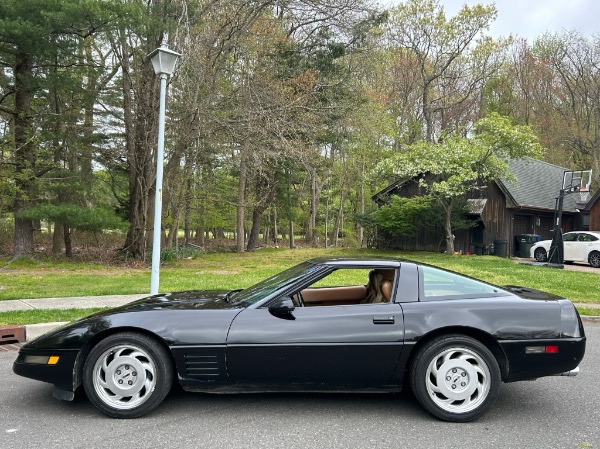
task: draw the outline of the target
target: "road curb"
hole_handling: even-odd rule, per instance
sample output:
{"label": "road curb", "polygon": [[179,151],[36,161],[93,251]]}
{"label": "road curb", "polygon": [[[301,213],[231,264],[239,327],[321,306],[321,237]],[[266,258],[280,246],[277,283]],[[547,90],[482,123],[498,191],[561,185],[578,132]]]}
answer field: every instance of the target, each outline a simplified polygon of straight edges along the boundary
{"label": "road curb", "polygon": [[25,337],[26,341],[30,341],[44,334],[64,325],[68,324],[68,322],[50,322],[52,323],[47,323],[33,324],[24,326],[25,328]]}

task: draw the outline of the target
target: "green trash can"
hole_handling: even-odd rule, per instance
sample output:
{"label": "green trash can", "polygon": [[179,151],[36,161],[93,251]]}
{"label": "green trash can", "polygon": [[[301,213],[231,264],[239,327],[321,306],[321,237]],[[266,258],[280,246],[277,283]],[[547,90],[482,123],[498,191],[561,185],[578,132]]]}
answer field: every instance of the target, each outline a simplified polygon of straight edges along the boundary
{"label": "green trash can", "polygon": [[533,245],[538,241],[538,236],[534,234],[520,234],[515,236],[516,240],[515,251],[515,255],[518,257],[522,257],[526,258],[530,257],[530,250]]}

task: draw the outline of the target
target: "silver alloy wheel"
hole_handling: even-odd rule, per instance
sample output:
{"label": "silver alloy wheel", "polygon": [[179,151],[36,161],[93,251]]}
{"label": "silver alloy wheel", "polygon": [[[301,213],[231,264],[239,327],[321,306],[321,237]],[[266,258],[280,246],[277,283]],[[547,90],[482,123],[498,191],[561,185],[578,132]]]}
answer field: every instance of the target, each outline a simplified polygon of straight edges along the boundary
{"label": "silver alloy wheel", "polygon": [[547,258],[547,254],[545,249],[541,247],[538,247],[534,252],[534,257],[536,261],[541,262],[545,262]]}
{"label": "silver alloy wheel", "polygon": [[443,351],[433,358],[428,366],[426,374],[426,388],[431,399],[439,408],[452,413],[467,413],[479,407],[485,400],[490,390],[491,376],[487,365],[480,355],[469,349],[457,347],[452,347]]}
{"label": "silver alloy wheel", "polygon": [[156,367],[154,362],[147,352],[134,345],[118,345],[107,350],[97,359],[93,371],[93,386],[99,398],[108,406],[121,410],[130,410],[144,403],[152,394],[156,385]]}

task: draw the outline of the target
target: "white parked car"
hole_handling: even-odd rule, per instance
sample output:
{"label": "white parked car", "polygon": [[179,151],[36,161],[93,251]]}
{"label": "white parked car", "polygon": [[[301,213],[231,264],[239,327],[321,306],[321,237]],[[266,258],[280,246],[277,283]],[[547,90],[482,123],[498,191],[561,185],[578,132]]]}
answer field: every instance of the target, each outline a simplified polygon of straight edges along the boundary
{"label": "white parked car", "polygon": [[[564,248],[564,259],[565,263],[580,262],[589,263],[592,267],[600,268],[600,231],[575,231],[563,234]],[[535,244],[530,251],[530,256],[540,263],[548,260],[548,254],[552,240],[543,240]]]}

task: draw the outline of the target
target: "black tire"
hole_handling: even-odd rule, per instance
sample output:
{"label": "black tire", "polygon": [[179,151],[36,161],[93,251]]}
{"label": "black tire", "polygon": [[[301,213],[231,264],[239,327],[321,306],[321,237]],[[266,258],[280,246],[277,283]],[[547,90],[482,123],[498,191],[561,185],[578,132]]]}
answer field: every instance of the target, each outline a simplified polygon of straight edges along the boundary
{"label": "black tire", "polygon": [[538,247],[534,252],[534,256],[535,260],[539,262],[543,262],[547,261],[547,253],[545,249],[541,247]]}
{"label": "black tire", "polygon": [[588,261],[591,266],[595,268],[600,268],[600,252],[596,251],[592,251],[589,255],[588,257]]}
{"label": "black tire", "polygon": [[475,339],[462,335],[446,335],[435,339],[425,344],[419,351],[411,364],[409,372],[411,387],[418,401],[430,414],[444,421],[457,422],[469,422],[481,417],[492,405],[498,396],[501,380],[500,370],[497,360],[487,347]]}
{"label": "black tire", "polygon": [[173,367],[171,357],[163,346],[153,339],[145,335],[131,332],[124,332],[112,335],[99,342],[91,351],[86,360],[83,372],[83,383],[86,394],[94,406],[107,415],[116,418],[135,418],[145,415],[157,407],[170,391],[173,381]]}

